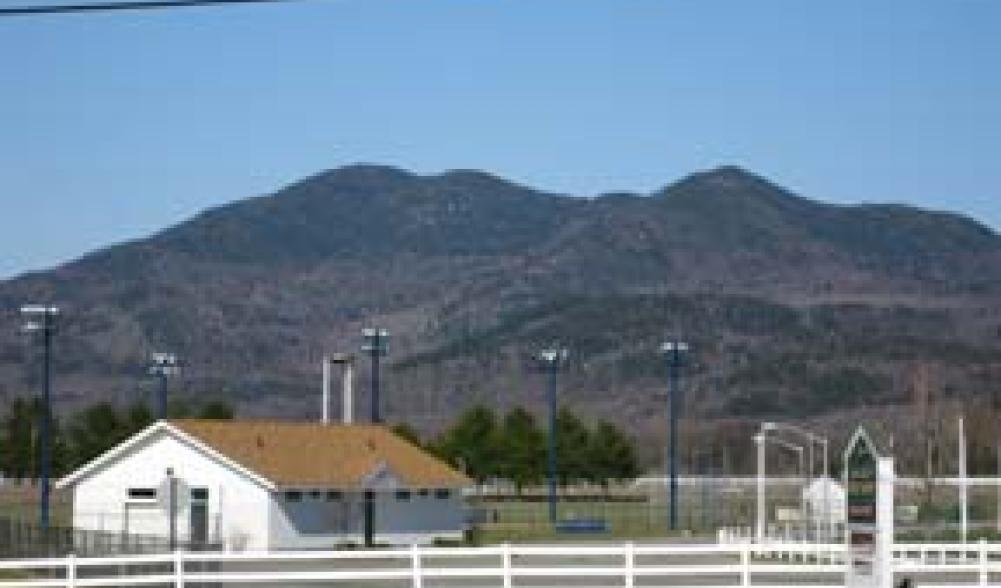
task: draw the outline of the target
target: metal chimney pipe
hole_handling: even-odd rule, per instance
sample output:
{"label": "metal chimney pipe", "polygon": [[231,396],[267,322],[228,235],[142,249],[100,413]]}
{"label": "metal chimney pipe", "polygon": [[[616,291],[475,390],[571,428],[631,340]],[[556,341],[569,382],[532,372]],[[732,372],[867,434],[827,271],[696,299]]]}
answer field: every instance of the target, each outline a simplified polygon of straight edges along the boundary
{"label": "metal chimney pipe", "polygon": [[325,425],[329,423],[330,382],[330,368],[331,358],[325,354],[322,361],[322,413],[321,422]]}
{"label": "metal chimney pipe", "polygon": [[353,355],[342,353],[338,353],[333,355],[328,362],[343,365],[342,394],[342,424],[351,424],[353,421]]}
{"label": "metal chimney pipe", "polygon": [[349,361],[344,364],[342,390],[343,397],[342,400],[342,411],[343,409],[342,420],[343,424],[351,424],[353,420],[353,364]]}

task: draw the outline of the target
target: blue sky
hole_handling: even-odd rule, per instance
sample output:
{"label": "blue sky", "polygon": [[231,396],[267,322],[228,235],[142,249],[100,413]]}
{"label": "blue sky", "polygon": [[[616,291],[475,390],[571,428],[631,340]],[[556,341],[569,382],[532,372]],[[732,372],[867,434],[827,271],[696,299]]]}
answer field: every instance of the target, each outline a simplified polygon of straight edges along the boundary
{"label": "blue sky", "polygon": [[1001,2],[994,0],[889,1],[715,0],[668,1],[306,0],[294,3],[136,13],[0,19],[0,277],[53,265],[97,247],[149,233],[219,203],[267,192],[309,173],[353,162],[388,163],[427,173],[453,168],[480,168],[549,190],[588,195],[614,190],[651,191],[690,172],[723,164],[739,164],[811,197],[834,202],[891,201],[966,213],[1001,228]]}

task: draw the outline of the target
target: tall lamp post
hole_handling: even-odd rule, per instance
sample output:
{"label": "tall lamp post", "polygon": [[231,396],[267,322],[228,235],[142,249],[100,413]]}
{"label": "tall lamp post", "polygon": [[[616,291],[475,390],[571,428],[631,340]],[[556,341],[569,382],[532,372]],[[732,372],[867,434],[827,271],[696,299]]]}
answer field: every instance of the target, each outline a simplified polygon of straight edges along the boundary
{"label": "tall lamp post", "polygon": [[667,357],[668,371],[668,393],[669,435],[667,465],[669,480],[669,529],[674,531],[677,527],[677,496],[678,492],[677,469],[677,435],[680,401],[680,374],[685,355],[689,349],[688,344],[675,339],[663,343],[661,349]]}
{"label": "tall lamp post", "polygon": [[156,376],[159,381],[158,410],[159,419],[164,420],[167,418],[168,406],[168,378],[179,374],[180,369],[176,355],[172,353],[156,352],[151,355],[151,360],[149,370],[150,375]]}
{"label": "tall lamp post", "polygon": [[555,347],[541,351],[539,359],[549,376],[548,395],[548,445],[547,468],[548,502],[549,517],[550,523],[555,525],[557,521],[557,502],[556,493],[557,471],[556,436],[557,388],[557,375],[561,364],[566,360],[568,353],[566,349]]}
{"label": "tall lamp post", "polygon": [[20,310],[22,315],[29,318],[23,327],[26,332],[41,331],[43,336],[43,387],[42,410],[40,417],[40,431],[39,454],[41,480],[40,519],[40,526],[45,531],[49,530],[50,511],[51,423],[51,348],[55,317],[60,313],[58,307],[42,305],[25,305]]}
{"label": "tall lamp post", "polygon": [[756,498],[755,537],[757,544],[763,544],[765,537],[766,513],[765,494],[766,474],[765,470],[766,466],[765,451],[765,433],[763,430],[755,434],[752,438],[756,446],[757,454]]}
{"label": "tall lamp post", "polygon": [[370,419],[372,423],[377,424],[382,422],[379,396],[380,392],[379,369],[380,357],[385,356],[388,351],[387,345],[389,333],[385,328],[365,328],[362,332],[365,342],[362,347],[362,351],[370,355],[371,363],[371,408]]}

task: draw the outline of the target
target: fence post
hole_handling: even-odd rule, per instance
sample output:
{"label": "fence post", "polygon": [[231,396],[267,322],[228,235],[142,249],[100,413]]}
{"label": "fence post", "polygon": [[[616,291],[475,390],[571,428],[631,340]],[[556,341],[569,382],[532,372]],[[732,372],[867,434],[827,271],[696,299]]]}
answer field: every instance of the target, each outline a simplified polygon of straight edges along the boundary
{"label": "fence post", "polygon": [[503,588],[512,588],[513,584],[512,575],[512,561],[510,544],[506,543],[501,544],[502,566],[502,582]]}
{"label": "fence post", "polygon": [[423,586],[422,578],[421,555],[419,550],[419,546],[415,543],[411,547],[412,577],[412,588],[422,588]]}
{"label": "fence post", "polygon": [[174,553],[174,584],[175,588],[184,588],[185,583],[184,580],[184,553],[180,550],[176,550]]}
{"label": "fence post", "polygon": [[740,546],[741,578],[741,587],[746,588],[751,586],[751,570],[750,545],[745,543]]}
{"label": "fence post", "polygon": [[988,586],[988,570],[987,565],[988,561],[987,554],[987,542],[985,538],[981,538],[979,541],[979,550],[978,554],[979,564],[979,584],[982,588]]}
{"label": "fence post", "polygon": [[74,553],[69,553],[65,558],[66,576],[65,574],[67,588],[76,588],[76,557]]}
{"label": "fence post", "polygon": [[624,544],[624,563],[625,567],[624,572],[624,580],[625,588],[634,588],[635,576],[635,572],[634,568],[635,562],[634,545],[631,541]]}

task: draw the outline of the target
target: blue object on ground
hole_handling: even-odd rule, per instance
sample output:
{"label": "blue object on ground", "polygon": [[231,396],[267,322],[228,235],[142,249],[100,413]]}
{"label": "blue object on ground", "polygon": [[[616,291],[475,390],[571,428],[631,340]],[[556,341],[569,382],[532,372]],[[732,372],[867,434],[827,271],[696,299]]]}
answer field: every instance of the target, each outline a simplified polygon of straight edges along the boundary
{"label": "blue object on ground", "polygon": [[607,521],[603,519],[569,519],[556,522],[555,531],[563,533],[600,533],[608,531]]}

